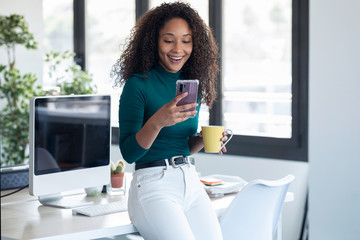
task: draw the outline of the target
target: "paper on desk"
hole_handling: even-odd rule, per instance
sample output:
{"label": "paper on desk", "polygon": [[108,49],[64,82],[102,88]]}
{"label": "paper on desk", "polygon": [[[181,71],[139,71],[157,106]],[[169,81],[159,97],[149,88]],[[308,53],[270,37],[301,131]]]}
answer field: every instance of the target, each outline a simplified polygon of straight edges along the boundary
{"label": "paper on desk", "polygon": [[239,191],[247,182],[243,179],[237,176],[219,175],[211,175],[206,177],[220,179],[224,182],[220,185],[210,186],[206,186],[205,184],[205,188],[208,194],[213,197],[216,196],[222,196],[225,194],[234,193]]}
{"label": "paper on desk", "polygon": [[208,186],[213,186],[223,184],[223,180],[212,177],[203,177],[199,179],[201,180],[200,181],[204,184]]}

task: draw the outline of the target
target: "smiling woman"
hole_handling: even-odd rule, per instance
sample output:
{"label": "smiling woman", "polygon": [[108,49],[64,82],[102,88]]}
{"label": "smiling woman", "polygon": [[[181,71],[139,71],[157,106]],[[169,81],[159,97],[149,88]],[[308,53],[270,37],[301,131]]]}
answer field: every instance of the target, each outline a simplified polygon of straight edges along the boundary
{"label": "smiling woman", "polygon": [[158,47],[159,61],[160,64],[166,71],[175,73],[181,70],[183,66],[187,61],[191,54],[193,46],[192,41],[192,32],[189,26],[186,21],[180,18],[174,18],[169,21],[159,33]]}
{"label": "smiling woman", "polygon": [[[219,70],[218,61],[218,49],[211,32],[195,10],[187,4],[177,2],[168,4],[165,3],[148,11],[138,20],[125,50],[118,61],[119,71],[118,83],[125,84],[120,98],[119,115],[119,123],[120,133],[119,144],[122,155],[127,163],[135,163],[135,173],[131,184],[129,196],[129,216],[133,223],[145,239],[178,239],[221,240],[221,230],[215,213],[212,209],[210,201],[200,181],[194,165],[194,159],[190,156],[204,147],[201,135],[197,134],[200,104],[207,104],[210,108],[216,97],[215,84],[217,74]],[[186,92],[175,96],[176,84],[179,79],[183,80],[196,79],[199,83],[199,90],[196,101],[182,105],[177,104],[187,96]],[[170,222],[176,222],[170,229],[166,225]],[[199,224],[210,227],[205,232]]]}

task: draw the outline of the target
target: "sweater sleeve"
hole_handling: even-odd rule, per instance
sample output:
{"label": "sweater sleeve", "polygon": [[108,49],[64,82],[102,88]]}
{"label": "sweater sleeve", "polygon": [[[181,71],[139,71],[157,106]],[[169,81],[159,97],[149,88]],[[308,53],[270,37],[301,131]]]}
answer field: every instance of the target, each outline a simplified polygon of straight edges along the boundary
{"label": "sweater sleeve", "polygon": [[141,147],[138,143],[135,137],[136,133],[142,128],[143,124],[145,104],[146,104],[146,84],[144,80],[136,77],[131,77],[133,78],[128,79],[124,87],[120,98],[119,109],[119,126],[120,132],[119,141],[119,145],[122,155],[127,163],[134,163],[139,159],[146,154],[147,150]]}

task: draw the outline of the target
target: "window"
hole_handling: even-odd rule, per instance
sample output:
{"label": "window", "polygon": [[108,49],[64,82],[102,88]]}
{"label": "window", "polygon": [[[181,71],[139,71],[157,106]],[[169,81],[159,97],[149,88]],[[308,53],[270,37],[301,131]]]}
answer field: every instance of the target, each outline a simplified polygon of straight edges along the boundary
{"label": "window", "polygon": [[[112,66],[119,57],[122,49],[122,45],[125,41],[135,23],[135,1],[131,4],[115,0],[109,0],[105,3],[94,0],[63,0],[44,0],[43,5],[45,34],[44,43],[46,52],[52,51],[63,52],[67,50],[76,52],[76,56],[75,60],[84,69],[88,70],[92,76],[97,89],[97,94],[111,94],[112,98],[112,126],[118,126],[118,104],[121,90],[117,88],[113,88],[113,83],[110,77],[110,71]],[[45,62],[44,71],[44,79],[43,84],[46,88],[55,86],[55,82],[47,76],[49,68]]]}
{"label": "window", "polygon": [[223,124],[234,131],[237,135],[261,136],[290,139],[292,135],[291,120],[291,85],[292,81],[291,68],[291,0],[259,0],[255,1],[249,0],[225,0],[223,5],[225,14],[223,18],[223,99],[224,108]]}
{"label": "window", "polygon": [[[73,0],[43,0],[43,9],[44,31],[44,41],[43,39],[45,53],[49,53],[51,51],[63,52],[68,50],[69,51],[73,51],[73,30],[74,26],[73,19]],[[55,82],[48,77],[49,66],[44,62],[43,73],[43,86],[48,87],[55,87]]]}
{"label": "window", "polygon": [[44,36],[44,48],[47,53],[51,50],[60,51],[73,50],[73,0],[44,0],[43,3]]}
{"label": "window", "polygon": [[210,123],[216,125],[223,125],[234,130],[235,134],[233,139],[228,148],[230,154],[293,160],[307,161],[307,106],[308,24],[308,1],[291,0],[272,1],[224,0],[222,1],[210,1],[210,25],[214,30],[215,36],[219,43],[222,55],[222,73],[220,77],[219,95],[218,100],[210,113]]}
{"label": "window", "polygon": [[112,100],[112,108],[111,112],[112,126],[118,126],[118,106],[121,90],[118,88],[113,88],[113,83],[110,77],[110,71],[112,66],[119,57],[125,40],[129,36],[131,28],[135,25],[135,2],[127,1],[125,5],[122,1],[114,0],[107,0],[105,5],[103,1],[93,0],[86,0],[86,18],[85,22],[86,26],[86,43],[85,41],[86,51],[85,58],[86,68],[93,76],[94,81],[98,88],[98,94],[111,94]]}

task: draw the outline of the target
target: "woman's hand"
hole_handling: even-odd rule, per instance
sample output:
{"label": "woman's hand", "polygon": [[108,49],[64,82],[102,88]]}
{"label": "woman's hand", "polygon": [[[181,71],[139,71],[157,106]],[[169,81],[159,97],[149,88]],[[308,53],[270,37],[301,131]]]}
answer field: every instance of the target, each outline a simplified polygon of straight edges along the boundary
{"label": "woman's hand", "polygon": [[157,123],[161,129],[162,128],[167,126],[171,126],[175,124],[186,120],[191,116],[192,116],[196,115],[197,111],[196,110],[192,111],[188,111],[184,112],[184,111],[189,109],[194,108],[199,105],[197,103],[193,103],[180,106],[176,106],[176,104],[182,99],[184,98],[189,94],[186,92],[183,93],[177,96],[171,101],[160,108],[152,117],[155,123]]}
{"label": "woman's hand", "polygon": [[[228,141],[228,136],[227,138],[228,133],[229,132],[225,131],[224,130],[222,138],[220,139],[221,141],[221,146],[223,146],[223,143],[227,141]],[[222,154],[227,152],[226,146],[224,146],[219,152],[220,155],[224,155]]]}
{"label": "woman's hand", "polygon": [[145,124],[136,134],[136,139],[138,143],[141,147],[145,149],[149,149],[155,140],[158,134],[163,127],[170,126],[175,124],[187,120],[191,116],[195,115],[197,112],[197,110],[185,112],[181,112],[195,107],[199,104],[195,103],[188,104],[181,106],[175,106],[182,98],[186,97],[188,93],[186,92],[177,96],[171,101],[163,106],[154,114],[150,118]]}
{"label": "woman's hand", "polygon": [[[227,134],[228,136],[228,132],[224,131],[223,134],[223,135],[220,140],[221,142],[221,146],[225,145],[224,144],[224,141],[225,143],[228,139]],[[222,155],[227,152],[226,147],[223,147],[219,152],[220,155]],[[197,136],[201,137],[202,139],[202,130]]]}

